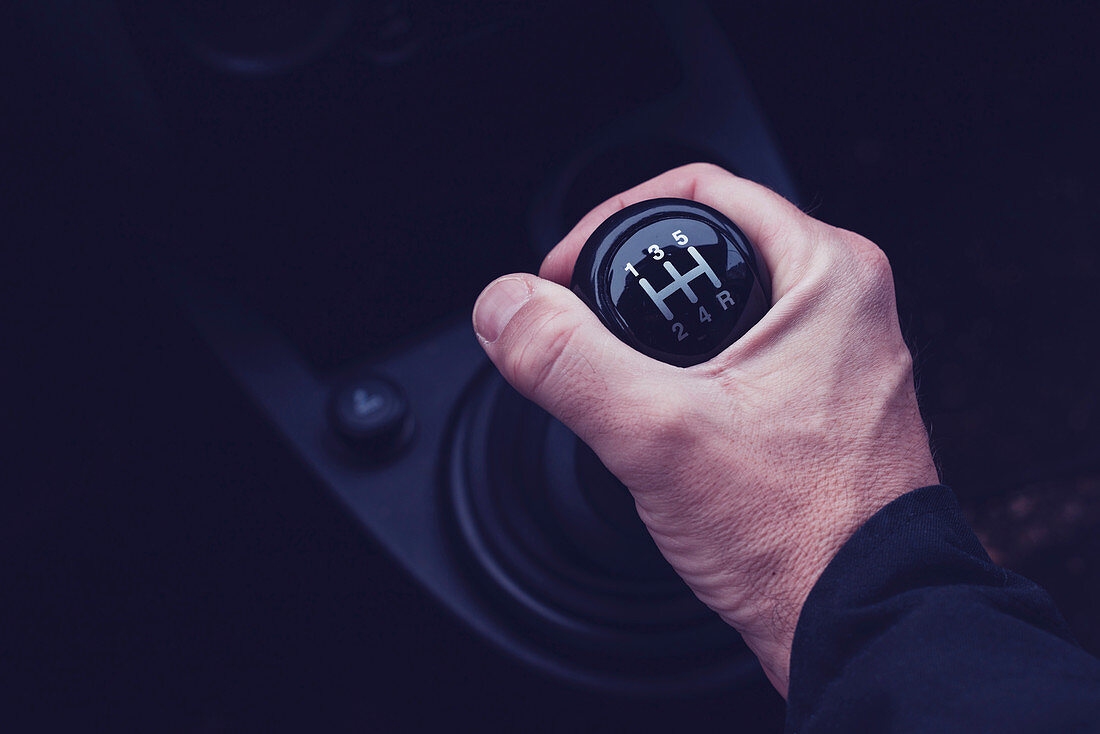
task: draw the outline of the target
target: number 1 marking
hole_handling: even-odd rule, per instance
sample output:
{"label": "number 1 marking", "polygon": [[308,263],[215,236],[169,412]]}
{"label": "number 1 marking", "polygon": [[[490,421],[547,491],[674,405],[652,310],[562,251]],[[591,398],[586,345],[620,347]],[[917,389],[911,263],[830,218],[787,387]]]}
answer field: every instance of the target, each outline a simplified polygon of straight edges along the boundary
{"label": "number 1 marking", "polygon": [[640,277],[638,273],[632,264],[628,262],[625,267],[626,271],[632,274],[636,277]]}

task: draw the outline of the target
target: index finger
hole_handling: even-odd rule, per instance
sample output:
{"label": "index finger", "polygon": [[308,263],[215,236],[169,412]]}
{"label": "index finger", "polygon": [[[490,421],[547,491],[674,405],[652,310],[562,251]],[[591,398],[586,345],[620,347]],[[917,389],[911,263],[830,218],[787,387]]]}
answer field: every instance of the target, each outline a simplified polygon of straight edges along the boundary
{"label": "index finger", "polygon": [[713,164],[695,163],[670,170],[603,202],[587,214],[543,260],[539,276],[568,286],[578,254],[592,232],[611,215],[630,205],[649,199],[668,197],[689,199],[708,205],[730,217],[742,230],[757,249],[771,275],[774,297],[779,298],[792,286],[797,268],[809,258],[810,238],[805,236],[805,223],[812,220],[794,205],[770,189],[737,176]]}

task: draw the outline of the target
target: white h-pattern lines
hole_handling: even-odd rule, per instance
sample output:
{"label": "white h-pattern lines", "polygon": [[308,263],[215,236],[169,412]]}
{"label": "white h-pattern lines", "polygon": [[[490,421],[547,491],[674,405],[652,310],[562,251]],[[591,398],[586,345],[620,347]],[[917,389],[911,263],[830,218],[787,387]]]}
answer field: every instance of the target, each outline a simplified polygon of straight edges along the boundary
{"label": "white h-pattern lines", "polygon": [[698,265],[682,275],[669,260],[664,263],[664,268],[674,278],[670,284],[659,291],[655,290],[645,277],[639,278],[638,282],[640,286],[656,305],[666,319],[670,321],[674,319],[673,313],[665,304],[665,300],[678,290],[682,290],[692,304],[697,303],[698,298],[690,286],[691,281],[705,274],[716,288],[721,287],[721,282],[713,270],[698,252],[694,246],[688,246],[687,251],[695,260]]}

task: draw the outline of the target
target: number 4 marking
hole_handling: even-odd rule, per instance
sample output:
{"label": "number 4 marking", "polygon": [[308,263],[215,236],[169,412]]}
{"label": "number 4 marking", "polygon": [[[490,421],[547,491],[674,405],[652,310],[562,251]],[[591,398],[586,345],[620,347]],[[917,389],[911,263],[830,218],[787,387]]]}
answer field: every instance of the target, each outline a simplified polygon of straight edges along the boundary
{"label": "number 4 marking", "polygon": [[704,306],[699,306],[699,319],[700,323],[707,323],[712,321],[712,317]]}

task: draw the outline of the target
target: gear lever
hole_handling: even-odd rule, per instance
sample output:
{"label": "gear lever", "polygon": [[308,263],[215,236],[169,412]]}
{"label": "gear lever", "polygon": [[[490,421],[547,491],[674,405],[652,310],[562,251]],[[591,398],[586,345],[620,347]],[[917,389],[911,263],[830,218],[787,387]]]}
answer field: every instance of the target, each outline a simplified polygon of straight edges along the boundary
{"label": "gear lever", "polygon": [[770,285],[767,270],[748,239],[728,217],[705,205],[685,199],[664,198],[639,202],[612,215],[597,228],[582,248],[574,269],[571,286],[611,332],[633,348],[657,360],[681,367],[702,363],[717,355],[751,328],[770,307]]}

